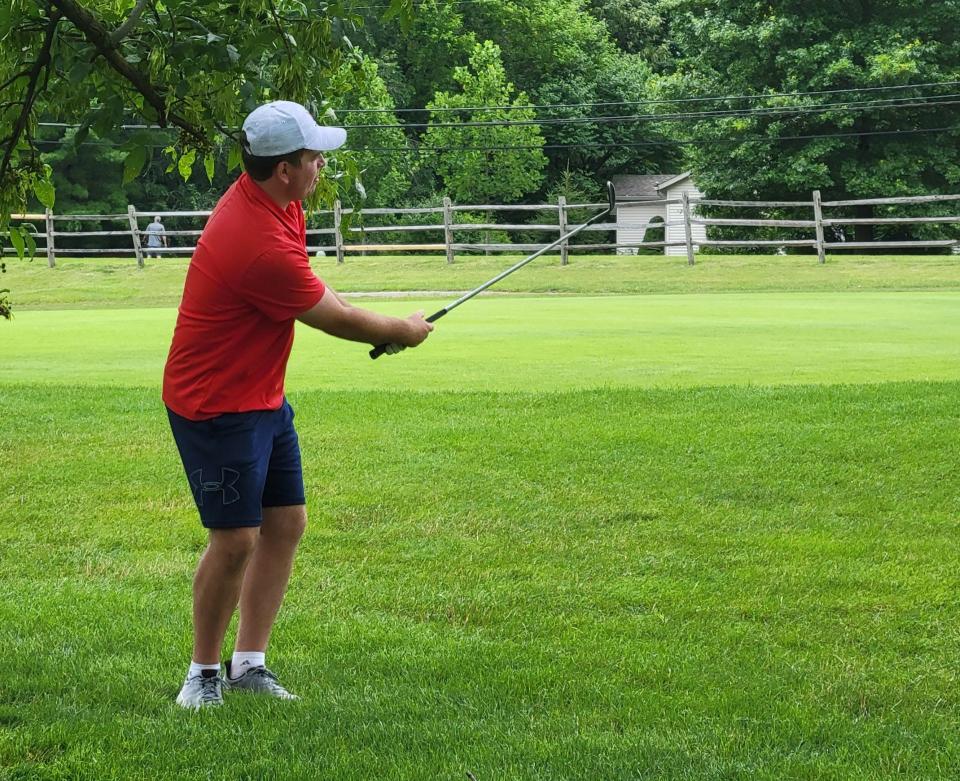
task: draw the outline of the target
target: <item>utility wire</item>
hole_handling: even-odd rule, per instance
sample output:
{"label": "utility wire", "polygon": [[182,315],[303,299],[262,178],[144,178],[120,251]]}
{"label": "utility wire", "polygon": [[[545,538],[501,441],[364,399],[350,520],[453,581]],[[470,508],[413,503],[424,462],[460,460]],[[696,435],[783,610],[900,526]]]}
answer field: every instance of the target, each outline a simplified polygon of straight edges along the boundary
{"label": "utility wire", "polygon": [[[956,105],[959,100],[933,100],[916,102],[895,102],[903,99],[888,99],[855,103],[838,103],[789,107],[773,107],[738,110],[734,109],[697,112],[554,118],[538,118],[526,120],[484,120],[453,122],[392,124],[344,124],[346,130],[373,129],[416,129],[439,128],[540,126],[652,121],[669,122],[726,118],[746,118],[756,116],[785,116],[833,112],[878,111],[906,108],[917,108]],[[960,93],[936,97],[947,98],[960,98]]]}
{"label": "utility wire", "polygon": [[[499,110],[579,108],[652,105],[670,105],[709,101],[751,100],[782,97],[798,97],[934,87],[960,86],[960,81],[949,81],[897,86],[856,88],[805,92],[733,95],[676,99],[583,103],[500,106],[493,106],[423,108],[375,109],[341,109],[340,114],[402,113],[421,112],[439,113]],[[773,107],[760,106],[749,108],[667,114],[633,115],[635,119],[664,118],[676,119],[715,115],[723,112],[762,112],[814,110],[816,106]],[[868,105],[881,105],[900,100],[918,100],[926,98],[953,98],[957,94],[904,97],[823,104],[819,106]],[[542,124],[576,120],[581,122],[606,117],[577,117],[573,118],[544,118],[534,121],[523,121],[529,124]],[[425,126],[423,123],[381,125],[371,124],[347,126],[355,128],[413,128]],[[158,125],[126,124],[119,127],[128,130],[151,129],[168,129]],[[40,127],[79,127],[79,123],[39,122]],[[467,123],[452,123],[446,126],[462,126]],[[931,102],[923,105],[938,105]]]}
{"label": "utility wire", "polygon": [[[459,5],[482,4],[490,1],[488,0],[450,0],[442,4],[443,7],[454,5]],[[385,5],[359,6],[349,6],[348,11],[371,10],[380,10],[390,8],[389,4]],[[415,9],[424,7],[426,3],[413,4]]]}
{"label": "utility wire", "polygon": [[629,106],[654,105],[673,105],[699,102],[753,100],[787,97],[800,97],[868,92],[897,91],[911,89],[923,89],[931,87],[952,87],[960,85],[960,81],[931,82],[916,84],[850,88],[815,91],[725,95],[667,99],[646,99],[635,101],[591,102],[552,104],[538,104],[495,106],[481,106],[457,108],[444,107],[431,109],[425,108],[412,108],[340,109],[338,113],[391,113],[396,114],[429,112],[433,113],[490,110],[513,110]]}
{"label": "utility wire", "polygon": [[[744,136],[737,138],[717,138],[679,139],[668,141],[610,142],[596,142],[561,144],[482,146],[450,146],[434,147],[422,146],[400,147],[366,147],[344,148],[345,151],[358,152],[395,153],[411,154],[468,151],[494,152],[545,149],[584,149],[657,147],[683,145],[722,144],[743,145],[749,143],[777,143],[783,141],[829,139],[869,136],[895,136],[960,132],[960,125],[951,126],[932,128],[897,129],[889,130],[779,136]],[[73,142],[62,140],[34,140],[37,145],[66,146]],[[101,146],[117,148],[119,144],[102,141],[84,141],[79,146]],[[166,148],[165,144],[147,144],[147,148],[160,149]]]}
{"label": "utility wire", "polygon": [[358,152],[389,152],[414,154],[422,152],[435,153],[457,151],[504,151],[546,149],[638,148],[683,145],[727,144],[742,145],[749,143],[777,143],[783,141],[827,139],[869,136],[892,136],[953,132],[960,131],[960,125],[946,127],[899,130],[872,131],[780,136],[745,136],[738,138],[720,138],[680,139],[668,141],[612,142],[595,142],[580,144],[513,145],[498,146],[394,147],[364,147],[351,150]]}

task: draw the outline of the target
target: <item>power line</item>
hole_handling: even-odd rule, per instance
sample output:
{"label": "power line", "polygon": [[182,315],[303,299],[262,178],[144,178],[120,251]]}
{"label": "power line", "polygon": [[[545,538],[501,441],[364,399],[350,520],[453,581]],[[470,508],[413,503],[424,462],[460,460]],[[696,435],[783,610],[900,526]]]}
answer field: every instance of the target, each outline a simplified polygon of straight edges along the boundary
{"label": "power line", "polygon": [[897,130],[852,132],[779,136],[746,136],[738,138],[725,138],[679,139],[668,141],[613,142],[595,142],[580,144],[511,145],[497,146],[395,147],[360,147],[350,150],[356,152],[389,152],[415,154],[423,152],[435,153],[457,151],[516,151],[543,149],[633,148],[684,145],[727,144],[741,145],[749,143],[776,143],[784,141],[844,138],[868,136],[914,135],[921,134],[955,132],[960,131],[960,125],[946,127]]}
{"label": "power line", "polygon": [[592,102],[551,104],[537,104],[494,106],[480,106],[457,108],[408,108],[340,109],[339,113],[349,114],[366,113],[391,113],[396,114],[429,112],[433,113],[490,110],[512,110],[545,109],[656,105],[673,105],[699,102],[765,99],[787,97],[800,97],[867,92],[897,91],[911,89],[924,89],[930,87],[952,87],[960,84],[960,80],[914,84],[850,88],[814,91],[724,95],[666,99],[646,99],[634,101]]}
{"label": "power line", "polygon": [[[672,105],[710,101],[746,100],[871,92],[953,86],[960,85],[959,80],[917,84],[839,89],[833,90],[745,95],[708,96],[678,99],[653,99],[636,101],[498,106],[491,106],[389,109],[341,109],[342,114],[404,113],[421,112],[440,113],[495,110],[546,109],[654,105]],[[874,105],[879,106],[897,101],[930,98],[955,98],[957,94],[914,96],[910,98],[895,98],[822,104],[815,106],[760,107],[666,114],[623,115],[615,117],[585,117],[547,118],[520,121],[516,124],[555,124],[565,122],[584,122],[602,119],[607,121],[633,119],[638,120],[704,118],[710,116],[742,116],[747,112],[764,113],[786,112],[809,113],[821,107],[825,110],[829,107]],[[355,129],[395,128],[408,129],[428,126],[425,122],[404,124],[364,124],[346,126]],[[126,130],[157,129],[170,130],[159,125],[125,124],[119,127]],[[80,125],[60,122],[39,122],[38,126],[70,128]],[[934,101],[924,103],[904,104],[904,107],[932,105],[940,105]],[[437,123],[432,126],[475,126],[467,123],[449,123],[445,125]],[[495,124],[507,124],[508,119]]]}
{"label": "power line", "polygon": [[[669,122],[726,118],[744,118],[756,116],[785,116],[832,112],[879,111],[907,108],[918,108],[957,105],[959,100],[933,100],[918,102],[902,102],[903,99],[886,99],[884,100],[823,104],[811,106],[775,107],[764,107],[752,109],[731,109],[697,112],[554,118],[538,118],[526,120],[481,120],[460,122],[368,124],[344,125],[347,130],[372,129],[407,129],[536,126],[591,124],[650,121]],[[936,97],[945,98],[960,98],[960,93]]]}
{"label": "power line", "polygon": [[[899,129],[876,131],[857,131],[817,134],[803,134],[783,136],[744,136],[737,138],[714,138],[680,139],[667,141],[613,142],[597,142],[562,144],[482,146],[452,146],[434,147],[422,146],[400,147],[366,147],[344,148],[344,151],[411,154],[459,151],[481,151],[486,152],[534,150],[539,149],[583,149],[656,147],[684,145],[723,144],[743,145],[749,143],[777,143],[783,141],[828,139],[870,136],[896,136],[956,132],[960,131],[960,125],[946,127]],[[62,140],[34,140],[36,144],[51,146],[67,146],[73,142]],[[104,141],[83,141],[79,146],[103,146],[115,148],[122,145]],[[147,144],[146,148],[159,149],[167,148],[165,144]]]}
{"label": "power line", "polygon": [[[490,1],[488,0],[449,0],[449,2],[444,3],[443,6],[456,5],[463,5],[480,4]],[[363,10],[380,10],[390,8],[389,4],[385,5],[359,6],[353,6],[348,9],[352,11]],[[424,3],[419,3],[413,7],[416,8],[421,8],[428,4]]]}

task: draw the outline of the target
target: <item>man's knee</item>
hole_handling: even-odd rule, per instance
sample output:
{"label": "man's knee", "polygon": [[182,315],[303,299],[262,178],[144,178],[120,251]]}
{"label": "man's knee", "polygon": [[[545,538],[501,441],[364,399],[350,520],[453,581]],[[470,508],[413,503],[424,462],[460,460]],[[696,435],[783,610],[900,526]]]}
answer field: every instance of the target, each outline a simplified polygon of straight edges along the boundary
{"label": "man's knee", "polygon": [[305,531],[307,523],[307,513],[304,505],[290,505],[292,506],[269,507],[263,507],[263,523],[261,529],[262,534],[267,535],[290,542],[295,543],[299,541]]}
{"label": "man's knee", "polygon": [[255,526],[226,529],[210,529],[208,553],[216,557],[227,567],[232,570],[240,570],[246,565],[256,546],[258,534],[258,530]]}

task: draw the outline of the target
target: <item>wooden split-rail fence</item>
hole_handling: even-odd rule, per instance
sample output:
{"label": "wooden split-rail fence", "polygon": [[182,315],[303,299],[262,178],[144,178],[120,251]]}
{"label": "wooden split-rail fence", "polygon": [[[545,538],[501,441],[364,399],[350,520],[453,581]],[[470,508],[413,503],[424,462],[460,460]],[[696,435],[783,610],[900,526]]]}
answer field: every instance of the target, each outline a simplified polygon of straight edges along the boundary
{"label": "wooden split-rail fence", "polygon": [[[562,242],[558,248],[562,264],[567,264],[570,250],[627,252],[641,248],[685,247],[688,264],[693,264],[699,247],[762,248],[813,247],[821,264],[829,250],[942,248],[959,247],[956,239],[904,241],[826,241],[824,228],[863,225],[960,224],[960,216],[878,217],[831,216],[827,210],[960,201],[960,195],[938,195],[823,201],[819,191],[813,191],[811,201],[737,201],[695,198],[686,193],[675,199],[625,198],[618,202],[618,222],[595,223],[582,232],[611,233],[627,227],[631,207],[651,204],[679,205],[683,220],[649,223],[646,227],[666,230],[664,241],[614,242],[575,244]],[[332,220],[332,227],[307,229],[309,253],[333,253],[340,264],[350,253],[443,252],[451,264],[457,252],[532,252],[543,248],[556,239],[541,243],[457,242],[456,233],[495,231],[558,234],[562,236],[578,226],[569,220],[571,211],[605,209],[606,203],[567,204],[562,196],[556,204],[524,205],[455,205],[446,197],[441,206],[403,209],[375,208],[356,210],[343,208],[338,200],[333,209],[317,213]],[[203,227],[163,231],[168,240],[186,238],[190,243],[164,247],[145,246],[146,228],[152,217],[206,220],[211,211],[158,211],[140,212],[131,204],[125,214],[56,214],[48,208],[43,214],[12,215],[13,224],[27,225],[39,250],[45,252],[52,268],[58,255],[134,256],[142,268],[145,256],[182,255],[191,254]],[[798,229],[812,231],[810,239],[708,239],[695,234],[694,226]],[[812,219],[713,218],[701,215],[699,206],[744,209],[812,209]],[[523,223],[457,222],[458,212],[480,213],[488,217],[499,211],[544,213],[555,216],[556,222]],[[399,224],[356,227],[363,218],[438,214],[443,222],[420,225]],[[424,233],[443,234],[443,241],[395,243],[368,241],[377,234]],[[122,236],[128,239],[124,246],[70,247],[71,240],[83,237],[99,237],[107,244]],[[118,222],[124,226],[115,230],[74,230],[68,228],[86,222]],[[6,245],[3,252],[14,251]]]}

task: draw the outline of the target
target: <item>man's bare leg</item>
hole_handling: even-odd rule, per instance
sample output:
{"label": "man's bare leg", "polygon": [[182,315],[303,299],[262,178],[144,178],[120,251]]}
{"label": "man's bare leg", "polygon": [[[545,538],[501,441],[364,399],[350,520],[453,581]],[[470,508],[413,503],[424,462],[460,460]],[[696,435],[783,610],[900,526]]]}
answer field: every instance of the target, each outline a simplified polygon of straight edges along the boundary
{"label": "man's bare leg", "polygon": [[306,527],[306,508],[302,505],[263,508],[263,521],[254,552],[246,569],[240,593],[240,618],[236,646],[237,651],[266,651],[273,625],[284,597],[298,544]]}
{"label": "man's bare leg", "polygon": [[193,584],[193,612],[194,638],[193,661],[202,664],[219,664],[224,637],[241,592],[245,572],[257,546],[259,529],[254,526],[226,529],[210,529],[209,542],[198,567]]}

